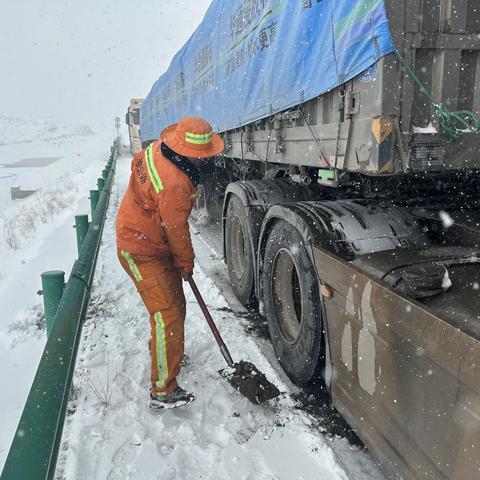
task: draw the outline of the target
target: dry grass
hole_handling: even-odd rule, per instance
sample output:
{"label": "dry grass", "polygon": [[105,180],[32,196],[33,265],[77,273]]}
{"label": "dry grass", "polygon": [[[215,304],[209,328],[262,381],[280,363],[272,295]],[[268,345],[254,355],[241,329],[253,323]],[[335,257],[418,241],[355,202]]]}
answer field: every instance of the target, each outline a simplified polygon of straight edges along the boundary
{"label": "dry grass", "polygon": [[55,186],[38,192],[28,199],[19,204],[13,212],[0,216],[0,230],[1,234],[0,241],[8,250],[18,250],[26,240],[30,240],[34,239],[39,226],[51,222],[61,211],[65,209],[73,202],[75,193],[78,189],[77,185],[68,178],[62,178]]}
{"label": "dry grass", "polygon": [[9,217],[11,218],[5,218],[2,225],[2,239],[4,243],[9,249],[13,250],[17,250],[19,246],[19,241],[17,235],[17,231],[15,218]]}
{"label": "dry grass", "polygon": [[97,403],[102,409],[104,413],[109,406],[111,401],[112,391],[112,386],[115,382],[117,377],[117,373],[110,381],[109,372],[107,368],[106,380],[105,385],[95,374],[95,378],[87,377],[85,379],[85,383],[87,387],[91,390],[98,402]]}

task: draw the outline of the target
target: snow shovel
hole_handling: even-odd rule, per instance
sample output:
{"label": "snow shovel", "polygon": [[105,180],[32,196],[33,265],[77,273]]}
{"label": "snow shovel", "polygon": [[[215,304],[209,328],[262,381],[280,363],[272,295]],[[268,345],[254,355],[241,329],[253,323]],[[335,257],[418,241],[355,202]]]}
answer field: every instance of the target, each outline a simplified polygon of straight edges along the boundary
{"label": "snow shovel", "polygon": [[256,366],[249,362],[241,360],[241,361],[234,363],[230,354],[213,320],[193,278],[191,276],[188,281],[192,290],[201,309],[215,338],[221,352],[229,367],[218,371],[238,392],[244,396],[254,404],[261,404],[278,396],[280,393],[277,387],[270,382],[263,373],[258,370]]}

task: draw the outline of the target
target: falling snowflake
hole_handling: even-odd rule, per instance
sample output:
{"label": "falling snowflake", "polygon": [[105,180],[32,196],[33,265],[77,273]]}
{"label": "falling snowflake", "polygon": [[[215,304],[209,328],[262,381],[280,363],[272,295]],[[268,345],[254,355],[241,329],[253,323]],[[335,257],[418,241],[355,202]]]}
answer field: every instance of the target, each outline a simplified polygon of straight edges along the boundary
{"label": "falling snowflake", "polygon": [[454,221],[449,214],[445,211],[441,210],[439,213],[439,216],[441,220],[444,227],[445,228],[447,229],[451,227],[454,223]]}

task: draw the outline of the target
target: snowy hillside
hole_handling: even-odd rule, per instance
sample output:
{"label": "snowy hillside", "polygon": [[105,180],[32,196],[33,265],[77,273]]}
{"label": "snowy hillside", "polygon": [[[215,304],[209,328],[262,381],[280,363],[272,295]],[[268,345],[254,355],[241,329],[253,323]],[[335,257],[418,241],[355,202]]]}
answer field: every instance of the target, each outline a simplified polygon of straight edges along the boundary
{"label": "snowy hillside", "polygon": [[[41,120],[30,120],[1,116],[0,121],[0,144],[0,181],[0,304],[2,312],[0,323],[0,383],[9,388],[3,388],[0,397],[0,466],[3,464],[45,342],[41,299],[36,292],[41,288],[40,275],[43,271],[58,269],[69,272],[76,256],[75,232],[72,227],[75,214],[89,213],[89,190],[94,188],[108,155],[113,136],[111,132],[94,134],[88,127],[63,125]],[[24,199],[11,200],[10,189],[13,185],[36,192]]]}
{"label": "snowy hillside", "polygon": [[14,117],[0,116],[0,204],[5,214],[5,209],[13,205],[17,206],[20,202],[11,202],[11,188],[18,188],[22,191],[34,191],[57,184],[59,177],[66,174],[71,178],[90,163],[89,157],[93,152],[88,152],[88,145],[94,146],[96,153],[107,146],[113,137],[114,131],[108,137],[108,143],[105,135],[96,135],[92,129],[83,125],[68,125],[48,120],[29,119],[22,117]]}
{"label": "snowy hillside", "polygon": [[94,135],[95,133],[89,126],[83,125],[69,125],[56,122],[52,120],[36,119],[32,119],[21,116],[10,116],[0,115],[0,146],[15,143],[30,143],[35,141],[42,142],[51,142],[55,140],[60,140],[72,137]]}
{"label": "snowy hillside", "polygon": [[[88,127],[60,124],[45,120],[30,120],[20,117],[10,117],[0,116],[0,220],[0,253],[4,263],[0,265],[0,282],[10,270],[19,251],[28,256],[34,246],[39,243],[59,217],[72,213],[77,197],[87,194],[89,188],[95,188],[96,179],[100,174],[98,162],[102,152],[107,155],[112,136],[103,134],[97,135]],[[13,199],[11,188],[19,188],[21,192],[35,192],[23,199]]]}

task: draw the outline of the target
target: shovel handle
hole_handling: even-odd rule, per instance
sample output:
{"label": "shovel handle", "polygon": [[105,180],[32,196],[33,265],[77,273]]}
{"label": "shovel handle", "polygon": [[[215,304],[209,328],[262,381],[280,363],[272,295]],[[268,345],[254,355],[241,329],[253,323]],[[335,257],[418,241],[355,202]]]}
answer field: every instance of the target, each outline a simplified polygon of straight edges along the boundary
{"label": "shovel handle", "polygon": [[188,278],[188,282],[204,315],[217,343],[224,358],[229,366],[232,366],[234,362],[215,324],[195,282],[191,276]]}

